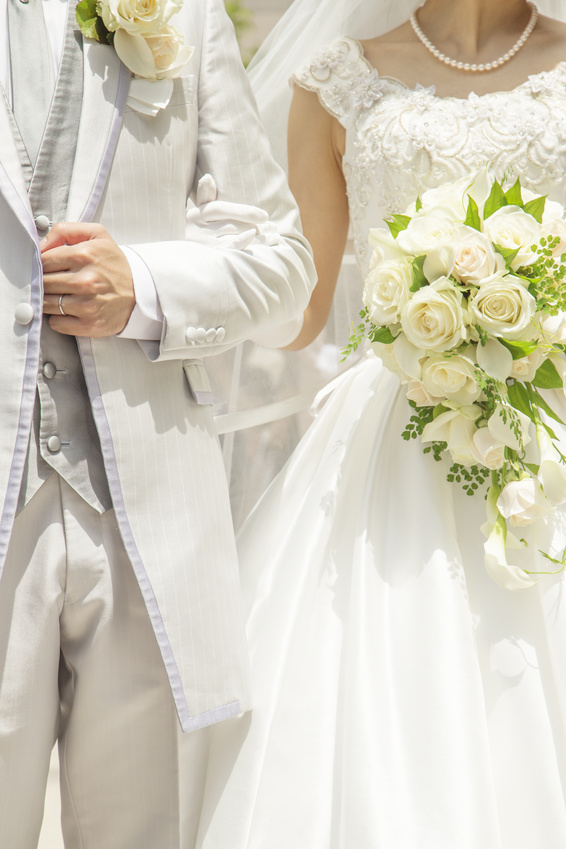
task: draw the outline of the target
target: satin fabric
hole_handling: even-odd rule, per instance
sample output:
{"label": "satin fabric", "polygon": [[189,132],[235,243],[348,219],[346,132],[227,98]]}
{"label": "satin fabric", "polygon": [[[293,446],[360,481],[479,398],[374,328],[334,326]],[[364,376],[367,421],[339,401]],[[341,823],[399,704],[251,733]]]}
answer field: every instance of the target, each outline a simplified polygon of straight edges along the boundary
{"label": "satin fabric", "polygon": [[420,441],[405,442],[400,435],[411,414],[399,382],[372,356],[339,378],[318,419],[245,525],[239,539],[252,654],[255,709],[253,715],[215,728],[205,815],[205,849],[415,849],[562,849],[566,844],[566,737],[566,606],[562,576],[544,578],[535,589],[516,594],[496,586],[484,571],[481,533],[485,507],[482,497],[471,498],[446,480],[447,464],[423,456]]}

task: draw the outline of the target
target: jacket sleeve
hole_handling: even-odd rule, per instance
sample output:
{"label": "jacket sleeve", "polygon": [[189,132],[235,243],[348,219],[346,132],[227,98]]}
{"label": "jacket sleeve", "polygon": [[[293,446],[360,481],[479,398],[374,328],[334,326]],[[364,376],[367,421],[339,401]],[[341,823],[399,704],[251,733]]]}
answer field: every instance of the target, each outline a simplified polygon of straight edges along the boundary
{"label": "jacket sleeve", "polygon": [[[223,0],[203,0],[205,8],[198,86],[198,135],[196,181],[210,173],[217,188],[217,200],[223,203],[258,207],[267,213],[270,237],[266,239],[261,227],[244,248],[218,236],[218,227],[203,219],[191,224],[186,241],[159,242],[132,246],[147,266],[153,278],[164,317],[163,331],[160,344],[142,344],[149,357],[156,360],[206,356],[225,349],[245,339],[267,338],[271,330],[287,325],[291,328],[307,304],[316,279],[310,249],[301,233],[298,212],[282,171],[272,158],[239,53],[232,26],[225,12]],[[201,230],[195,239],[195,226]]]}

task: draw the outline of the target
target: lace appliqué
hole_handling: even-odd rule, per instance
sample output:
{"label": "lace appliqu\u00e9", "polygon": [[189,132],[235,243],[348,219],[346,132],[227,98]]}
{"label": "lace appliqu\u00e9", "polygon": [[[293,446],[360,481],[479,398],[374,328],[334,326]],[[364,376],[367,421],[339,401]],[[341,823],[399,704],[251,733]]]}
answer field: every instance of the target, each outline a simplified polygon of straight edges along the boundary
{"label": "lace appliqu\u00e9", "polygon": [[352,233],[362,272],[366,272],[370,252],[367,240],[369,227],[379,226],[385,215],[404,209],[424,190],[464,176],[485,165],[500,179],[520,176],[522,184],[536,193],[564,202],[566,198],[566,64],[562,62],[555,70],[534,75],[513,90],[480,95],[470,94],[467,98],[437,97],[433,88],[418,87],[411,89],[396,79],[381,76],[365,59],[361,45],[352,39],[343,38],[315,56],[295,77],[297,84],[317,92],[322,103],[346,127],[346,150],[343,167],[347,185]]}

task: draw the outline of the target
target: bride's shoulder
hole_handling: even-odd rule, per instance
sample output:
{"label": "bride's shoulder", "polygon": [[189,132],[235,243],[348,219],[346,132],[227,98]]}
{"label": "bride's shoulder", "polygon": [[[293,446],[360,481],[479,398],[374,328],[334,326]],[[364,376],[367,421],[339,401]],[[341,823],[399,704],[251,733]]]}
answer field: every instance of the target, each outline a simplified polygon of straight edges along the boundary
{"label": "bride's shoulder", "polygon": [[359,79],[368,76],[372,71],[365,57],[361,42],[344,35],[325,47],[314,52],[309,58],[292,76],[292,83],[299,88],[316,93],[323,106],[332,115],[340,120],[344,119],[350,111],[352,104],[352,93]]}

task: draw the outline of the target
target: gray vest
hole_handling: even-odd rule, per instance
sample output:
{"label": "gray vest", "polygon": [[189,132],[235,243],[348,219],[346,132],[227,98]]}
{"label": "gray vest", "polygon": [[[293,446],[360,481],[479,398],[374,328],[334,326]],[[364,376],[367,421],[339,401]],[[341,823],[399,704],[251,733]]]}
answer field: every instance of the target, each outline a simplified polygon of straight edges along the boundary
{"label": "gray vest", "polygon": [[[20,496],[19,510],[25,505],[54,470],[99,513],[112,507],[98,436],[94,422],[75,337],[70,337],[54,332],[45,320],[42,330],[39,374],[33,426]],[[83,76],[82,40],[75,23],[75,2],[68,3],[67,24],[62,58],[50,111],[36,161],[32,164],[17,126],[13,121],[14,133],[27,183],[29,198],[40,239],[54,221],[65,221],[68,196],[81,111]]]}

